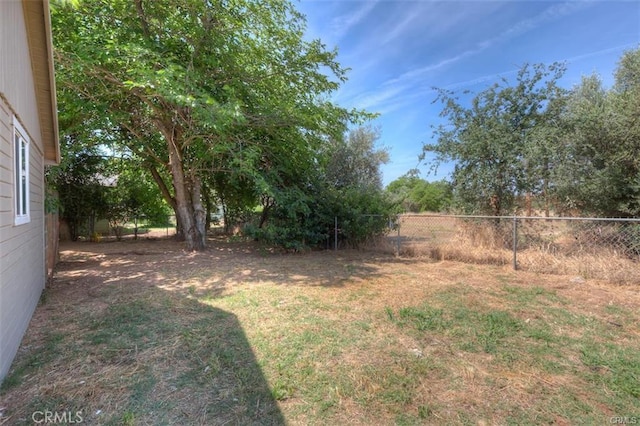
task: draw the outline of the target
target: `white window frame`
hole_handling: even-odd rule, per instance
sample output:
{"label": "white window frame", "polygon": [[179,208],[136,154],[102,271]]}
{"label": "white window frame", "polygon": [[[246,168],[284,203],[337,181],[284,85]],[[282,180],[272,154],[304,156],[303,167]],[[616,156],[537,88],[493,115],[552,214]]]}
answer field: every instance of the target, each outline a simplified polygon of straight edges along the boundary
{"label": "white window frame", "polygon": [[30,222],[30,195],[29,197],[30,187],[29,182],[30,166],[29,155],[30,141],[27,133],[14,115],[13,120],[13,146],[14,186],[14,222],[15,226]]}

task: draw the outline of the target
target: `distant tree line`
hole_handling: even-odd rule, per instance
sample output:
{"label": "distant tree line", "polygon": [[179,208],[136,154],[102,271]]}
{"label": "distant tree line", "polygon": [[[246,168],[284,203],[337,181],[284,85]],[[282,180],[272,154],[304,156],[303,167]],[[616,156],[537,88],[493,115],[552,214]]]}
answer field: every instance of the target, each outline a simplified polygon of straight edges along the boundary
{"label": "distant tree line", "polygon": [[454,162],[455,166],[451,179],[452,197],[451,207],[459,212],[498,215],[520,212],[528,213],[533,209],[559,214],[571,212],[587,215],[627,217],[640,215],[640,48],[623,53],[615,73],[615,84],[607,90],[598,75],[583,76],[581,83],[569,90],[559,87],[558,82],[565,72],[563,64],[541,65],[526,65],[521,68],[514,83],[504,80],[477,94],[468,102],[459,100],[461,94],[439,89],[437,101],[442,102],[444,123],[433,128],[434,142],[424,145],[423,158],[428,152],[436,155],[430,166],[435,167],[444,162]]}
{"label": "distant tree line", "polygon": [[396,212],[403,213],[438,212],[447,210],[451,207],[452,197],[452,187],[449,182],[442,180],[443,181],[430,182],[421,178],[416,170],[412,170],[405,175],[389,183],[385,189],[388,197],[394,206]]}

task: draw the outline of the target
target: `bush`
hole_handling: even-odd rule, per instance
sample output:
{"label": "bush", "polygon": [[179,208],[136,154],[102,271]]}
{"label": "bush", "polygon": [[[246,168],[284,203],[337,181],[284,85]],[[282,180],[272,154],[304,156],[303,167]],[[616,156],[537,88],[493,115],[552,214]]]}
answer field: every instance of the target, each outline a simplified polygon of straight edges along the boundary
{"label": "bush", "polygon": [[366,191],[361,188],[349,188],[341,190],[321,188],[306,193],[299,189],[280,191],[274,195],[276,202],[267,221],[261,227],[255,224],[248,224],[245,228],[246,235],[259,241],[297,251],[309,248],[326,248],[333,236],[336,216],[338,218],[341,244],[356,247],[368,240],[385,234],[388,229],[388,219],[393,207],[381,190]]}

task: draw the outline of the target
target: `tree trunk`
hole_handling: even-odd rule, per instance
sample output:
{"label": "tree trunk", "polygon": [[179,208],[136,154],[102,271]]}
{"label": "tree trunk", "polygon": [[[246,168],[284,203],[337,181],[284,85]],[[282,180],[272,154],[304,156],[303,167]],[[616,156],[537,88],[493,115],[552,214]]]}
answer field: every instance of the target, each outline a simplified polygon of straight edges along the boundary
{"label": "tree trunk", "polygon": [[175,206],[174,209],[174,213],[176,221],[176,233],[174,237],[176,241],[185,241],[185,237],[184,228],[181,222],[180,217],[177,213]]}
{"label": "tree trunk", "polygon": [[211,218],[213,206],[212,204],[210,191],[208,186],[203,183],[202,186],[202,200],[203,198],[206,213],[205,220],[205,231],[209,231],[211,228]]}
{"label": "tree trunk", "polygon": [[177,130],[168,131],[164,128],[165,136],[169,153],[169,162],[172,178],[174,193],[176,219],[184,235],[187,250],[194,251],[201,251],[206,249],[206,235],[204,231],[204,210],[200,199],[201,193],[201,184],[199,179],[197,178],[189,182],[184,173],[182,153],[178,144],[179,136]]}
{"label": "tree trunk", "polygon": [[218,196],[221,207],[222,205],[223,214],[223,218],[224,234],[228,235],[230,232],[230,228],[231,224],[229,218],[229,214],[227,204],[225,200],[224,194],[222,192],[218,192]]}
{"label": "tree trunk", "polygon": [[231,227],[231,223],[228,208],[226,204],[222,200],[223,212],[224,232],[226,235],[230,234]]}
{"label": "tree trunk", "polygon": [[206,247],[206,212],[202,203],[202,186],[201,179],[195,175],[192,179],[191,196],[193,209],[194,225],[193,234],[194,232],[193,238],[196,242],[197,246],[194,250],[204,250]]}
{"label": "tree trunk", "polygon": [[262,212],[260,217],[259,228],[262,229],[268,218],[271,208],[275,205],[275,201],[269,196],[265,195],[261,197],[261,201],[263,208]]}

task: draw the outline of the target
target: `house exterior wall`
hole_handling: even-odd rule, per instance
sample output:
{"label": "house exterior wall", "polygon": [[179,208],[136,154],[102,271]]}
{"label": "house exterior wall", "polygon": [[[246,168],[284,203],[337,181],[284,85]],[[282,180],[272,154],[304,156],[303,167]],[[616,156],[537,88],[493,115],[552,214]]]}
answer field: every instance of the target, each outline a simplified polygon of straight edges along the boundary
{"label": "house exterior wall", "polygon": [[[44,149],[37,102],[32,60],[29,51],[28,38],[23,11],[23,3],[18,1],[0,1],[0,381],[5,377],[29,323],[45,284],[44,179]],[[15,183],[13,138],[14,118],[18,120],[26,132],[29,139],[29,203],[30,219],[28,223],[15,226]]]}

